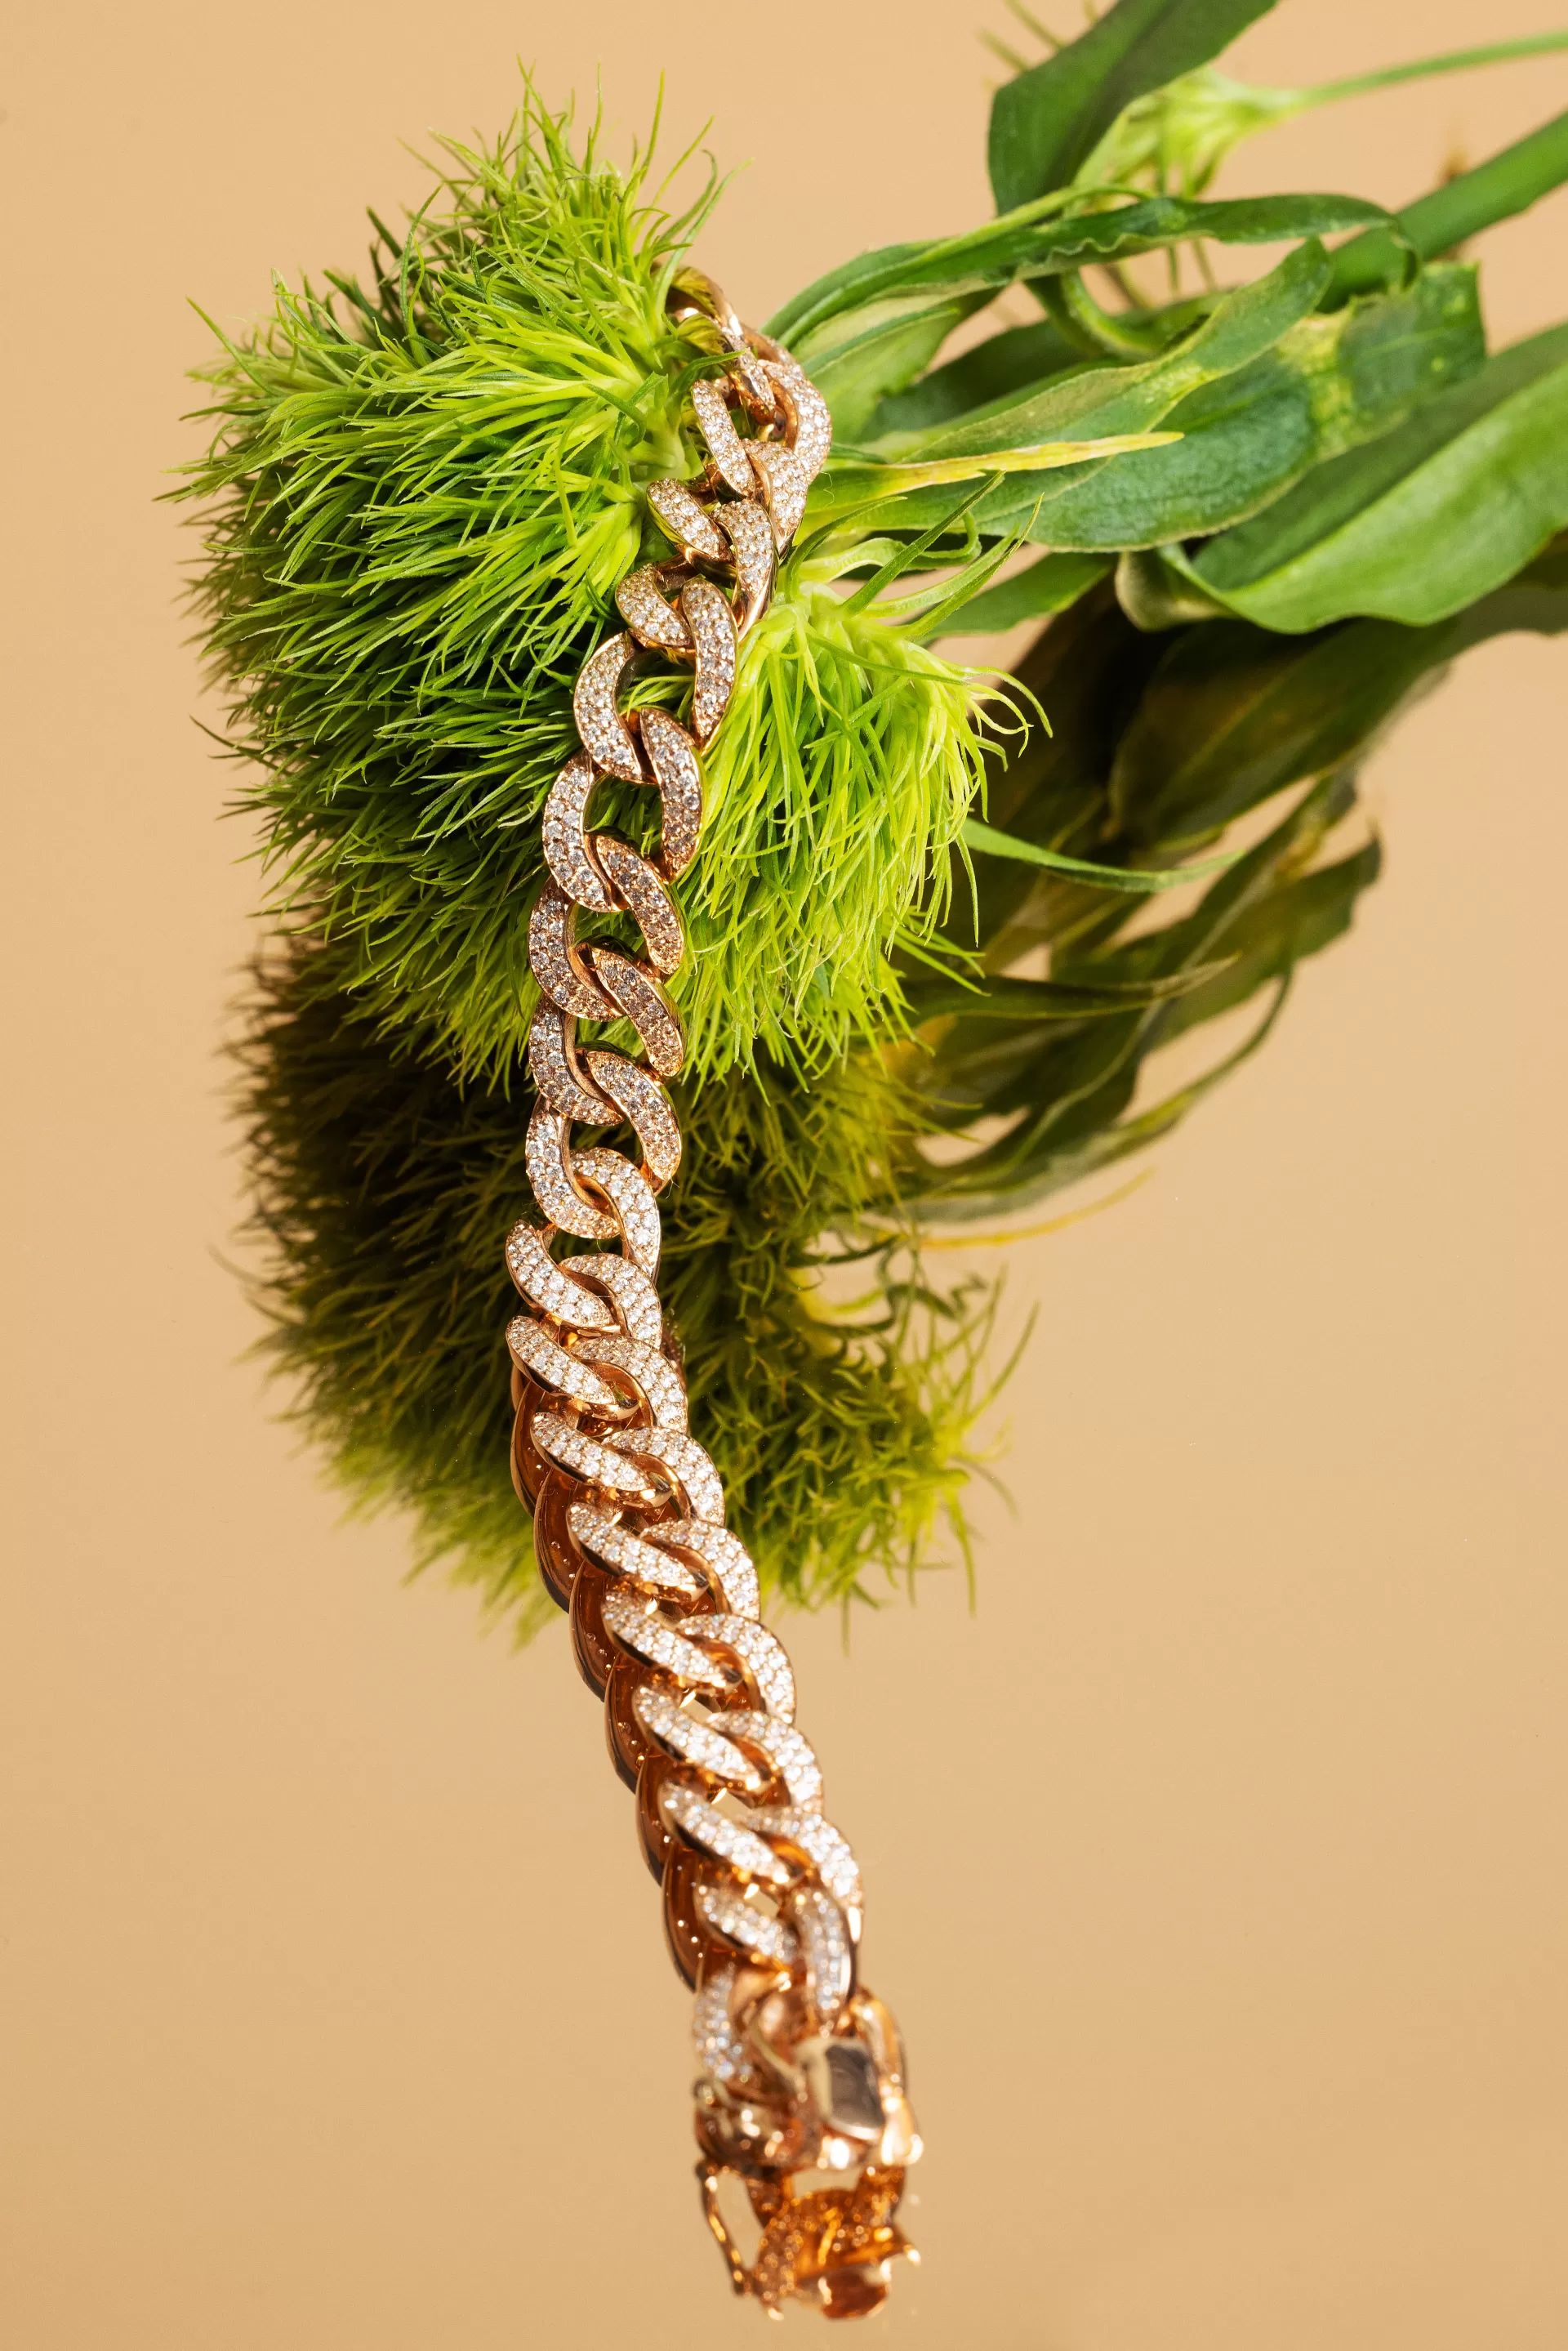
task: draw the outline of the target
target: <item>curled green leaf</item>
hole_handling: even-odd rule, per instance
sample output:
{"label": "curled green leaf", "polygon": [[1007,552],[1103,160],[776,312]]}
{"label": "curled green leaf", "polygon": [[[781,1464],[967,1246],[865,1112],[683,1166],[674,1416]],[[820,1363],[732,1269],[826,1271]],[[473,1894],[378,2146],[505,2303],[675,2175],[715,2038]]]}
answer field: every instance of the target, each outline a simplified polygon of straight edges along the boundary
{"label": "curled green leaf", "polygon": [[964,846],[978,852],[1040,866],[1103,889],[1141,895],[1179,888],[1195,880],[1221,871],[1237,862],[1234,856],[1225,855],[1167,871],[1151,871],[1116,867],[1069,856],[997,830],[972,817],[961,829]]}

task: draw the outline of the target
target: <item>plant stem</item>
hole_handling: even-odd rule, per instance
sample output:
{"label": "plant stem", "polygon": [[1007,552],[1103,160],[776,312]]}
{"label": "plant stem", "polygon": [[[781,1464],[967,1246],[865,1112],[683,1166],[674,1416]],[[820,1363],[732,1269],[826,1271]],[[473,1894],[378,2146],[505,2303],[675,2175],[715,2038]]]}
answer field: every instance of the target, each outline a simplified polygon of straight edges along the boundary
{"label": "plant stem", "polygon": [[1430,78],[1521,57],[1568,48],[1568,30],[1548,33],[1450,52],[1308,87],[1296,93],[1303,106],[1331,103],[1410,80]]}
{"label": "plant stem", "polygon": [[[1443,253],[1502,220],[1520,214],[1568,178],[1568,112],[1564,112],[1474,169],[1460,175],[1404,209],[1397,216],[1406,237],[1423,261]],[[1339,248],[1322,307],[1332,308],[1351,296],[1379,286],[1399,273],[1402,250],[1388,231],[1373,228]]]}

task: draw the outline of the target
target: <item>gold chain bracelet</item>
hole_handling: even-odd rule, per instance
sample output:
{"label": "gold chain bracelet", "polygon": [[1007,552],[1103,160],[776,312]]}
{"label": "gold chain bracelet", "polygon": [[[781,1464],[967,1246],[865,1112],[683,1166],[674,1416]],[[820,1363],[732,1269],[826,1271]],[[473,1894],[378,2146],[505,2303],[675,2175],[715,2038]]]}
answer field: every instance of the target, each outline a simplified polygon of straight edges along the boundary
{"label": "gold chain bracelet", "polygon": [[[711,280],[687,269],[670,298],[675,318],[706,319],[724,353],[722,371],[695,382],[691,404],[711,460],[695,482],[654,482],[646,496],[676,558],[633,570],[616,591],[626,627],[586,661],[573,695],[580,747],[552,787],[542,822],[548,876],[530,921],[529,960],[543,998],[530,1034],[529,1066],[538,1092],[525,1145],[529,1178],[546,1226],[519,1223],[505,1243],[509,1273],[530,1309],[508,1326],[514,1401],[514,1482],[533,1514],[540,1573],[568,1615],[577,1665],[605,1705],[611,1758],[635,1792],[642,1849],[660,1885],[674,1963],[695,1992],[696,2125],[704,2208],[736,2286],[774,2313],[794,2294],[840,2318],[866,2314],[886,2299],[892,2257],[912,2252],[895,2220],[907,2166],[919,2154],[895,2021],[857,1979],[862,1887],[852,1849],[822,1813],[821,1770],[794,1721],[794,1677],[782,1644],[760,1623],[757,1571],[725,1520],[723,1489],[709,1455],[691,1437],[680,1357],[654,1290],[661,1239],[657,1196],[677,1173],[681,1138],[663,1082],[682,1066],[682,1029],[662,984],[680,965],[685,935],[669,888],[695,855],[701,814],[701,758],[730,703],[740,639],[761,619],[832,434],[826,403],[784,350],[740,323]],[[648,858],[610,831],[587,831],[588,799],[603,777],[659,789],[660,848]],[[622,711],[621,681],[641,649],[694,672],[688,726],[657,705]],[[576,939],[578,913],[632,916],[645,954]],[[644,1058],[576,1044],[580,1020],[632,1023]],[[633,1128],[641,1157],[571,1144],[575,1123]],[[549,1246],[558,1232],[608,1247],[556,1261]]]}

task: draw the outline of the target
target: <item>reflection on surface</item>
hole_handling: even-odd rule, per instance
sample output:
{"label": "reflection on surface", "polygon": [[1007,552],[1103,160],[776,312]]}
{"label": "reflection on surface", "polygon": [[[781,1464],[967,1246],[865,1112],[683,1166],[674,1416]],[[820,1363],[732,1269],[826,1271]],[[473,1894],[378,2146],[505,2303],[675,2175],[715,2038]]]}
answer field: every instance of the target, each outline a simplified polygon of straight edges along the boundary
{"label": "reflection on surface", "polygon": [[[935,1280],[916,1248],[919,1227],[1007,1216],[1163,1136],[1267,1038],[1296,967],[1343,934],[1379,862],[1357,814],[1355,768],[1381,728],[1447,664],[1490,635],[1563,625],[1568,560],[1559,552],[1453,621],[1421,631],[1368,620],[1293,639],[1228,621],[1140,635],[1102,586],[1047,629],[1017,673],[1054,725],[992,774],[988,820],[1018,841],[1140,873],[1245,844],[1208,878],[1153,897],[1116,892],[993,855],[957,880],[949,935],[983,971],[910,979],[921,1037],[881,1060],[862,1052],[808,1084],[778,1068],[708,1085],[680,1102],[689,1140],[668,1247],[668,1289],[700,1420],[767,1580],[788,1597],[819,1603],[962,1541],[966,1437],[999,1367],[984,1360],[995,1292],[979,1279]],[[444,1558],[530,1625],[547,1613],[507,1472],[506,1282],[499,1240],[526,1202],[520,1088],[457,1084],[444,1068],[390,1047],[340,986],[331,948],[296,939],[263,968],[244,1050],[252,1166],[273,1357],[297,1379],[297,1414],[359,1499],[411,1507],[421,1558]],[[1151,1056],[1236,1013],[1205,1067],[1166,1092],[1146,1081]]]}

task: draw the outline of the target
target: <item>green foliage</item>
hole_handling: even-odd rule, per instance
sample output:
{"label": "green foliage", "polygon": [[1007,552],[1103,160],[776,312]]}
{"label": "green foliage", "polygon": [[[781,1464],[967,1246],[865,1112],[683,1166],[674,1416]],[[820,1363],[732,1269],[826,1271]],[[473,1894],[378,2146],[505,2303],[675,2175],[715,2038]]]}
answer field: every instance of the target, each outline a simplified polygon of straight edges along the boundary
{"label": "green foliage", "polygon": [[[757,1081],[734,1071],[680,1102],[686,1164],[670,1199],[660,1291],[684,1349],[694,1416],[725,1480],[731,1520],[754,1551],[768,1590],[803,1605],[874,1594],[878,1581],[967,1554],[961,1508],[968,1433],[985,1396],[981,1363],[993,1301],[973,1280],[938,1292],[911,1269],[902,1185],[918,1172],[911,1102],[874,1057],[856,1055],[808,1091],[780,1069]],[[294,1386],[293,1417],[330,1457],[336,1477],[363,1510],[396,1505],[411,1515],[417,1564],[443,1561],[528,1629],[550,1611],[533,1573],[528,1520],[509,1483],[506,1322],[519,1305],[502,1264],[502,1238],[527,1201],[521,1116],[514,1095],[393,1050],[334,980],[335,951],[299,942],[260,971],[242,1053],[259,1270],[252,1286],[271,1326],[265,1350]],[[821,1291],[825,1260],[858,1259],[856,1302],[836,1311]]]}
{"label": "green foliage", "polygon": [[[961,1498],[973,1420],[990,1389],[982,1364],[992,1294],[973,1282],[940,1291],[921,1270],[917,1224],[1003,1215],[1158,1140],[1264,1039],[1293,970],[1342,933],[1378,867],[1375,843],[1334,853],[1334,829],[1354,815],[1354,765],[1397,708],[1443,664],[1501,630],[1568,625],[1568,567],[1555,555],[1464,616],[1425,632],[1372,621],[1293,639],[1230,621],[1153,639],[1131,626],[1104,585],[1048,631],[1020,673],[1058,716],[990,778],[991,805],[1011,841],[1083,861],[1076,875],[992,854],[995,832],[973,827],[974,869],[955,893],[946,928],[954,949],[979,942],[980,969],[906,981],[922,1041],[883,1058],[857,1050],[808,1085],[775,1064],[684,1090],[687,1162],[670,1197],[662,1288],[685,1347],[695,1416],[773,1591],[810,1606],[964,1551]],[[299,942],[262,976],[245,1047],[247,1110],[270,1359],[292,1375],[297,1417],[362,1508],[395,1504],[411,1514],[418,1562],[445,1562],[528,1629],[545,1611],[507,1470],[506,1318],[515,1308],[498,1245],[526,1198],[520,1108],[504,1086],[460,1085],[437,1063],[392,1050],[342,987],[337,952]],[[1144,1105],[1143,1073],[1164,1044],[1256,998],[1263,1016],[1197,1080]],[[1307,796],[1190,904],[1216,862],[1175,860],[1296,784]],[[1129,904],[1089,883],[1108,860],[1136,893],[1150,882],[1184,886],[1170,915],[1127,936]],[[1005,1131],[933,1162],[920,1137],[945,1126],[957,1140],[987,1114]],[[857,1303],[835,1312],[817,1285],[833,1261],[848,1259]],[[1049,979],[1008,976],[1021,955],[1051,949]]]}
{"label": "green foliage", "polygon": [[[1375,841],[1335,853],[1338,831],[1355,816],[1355,768],[1399,708],[1449,661],[1493,635],[1518,628],[1553,633],[1568,627],[1568,560],[1553,551],[1510,586],[1445,623],[1418,632],[1369,620],[1290,639],[1240,622],[1187,626],[1160,640],[1139,634],[1103,586],[1052,624],[1020,667],[1020,681],[1053,710],[1056,726],[992,778],[990,806],[1004,838],[971,826],[983,990],[968,999],[938,982],[916,993],[930,1058],[909,1067],[933,1116],[960,1136],[985,1120],[988,1139],[929,1169],[918,1213],[932,1221],[1005,1216],[1158,1140],[1266,1037],[1296,967],[1342,934],[1379,867]],[[1163,1046],[1262,995],[1265,1009],[1250,1032],[1199,1079],[1145,1104],[1145,1074]],[[1137,896],[1107,890],[1094,868],[1119,864],[1131,886],[1204,880],[1168,916],[1127,929]],[[1295,786],[1304,791],[1243,854],[1178,862]],[[1023,956],[1049,951],[1049,980],[1004,979]]]}
{"label": "green foliage", "polygon": [[816,366],[819,349],[837,350],[846,330],[836,322],[896,298],[951,298],[1066,274],[1094,263],[1109,265],[1199,237],[1224,244],[1270,244],[1389,222],[1383,206],[1350,195],[1289,195],[1208,204],[1159,195],[1107,209],[1091,205],[1077,191],[1064,189],[959,236],[877,249],[825,275],[783,307],[769,322],[769,332],[789,340],[805,365]]}
{"label": "green foliage", "polygon": [[1274,0],[1117,0],[1086,33],[1001,87],[993,102],[989,143],[990,173],[998,208],[1004,213],[1070,181],[1127,108],[1215,57],[1251,23],[1269,10]]}
{"label": "green foliage", "polygon": [[1346,450],[1385,435],[1423,401],[1476,373],[1486,351],[1471,267],[1452,266],[1427,270],[1411,288],[1366,298],[1329,316],[1305,316],[1248,365],[1187,395],[1161,421],[1181,438],[1160,449],[1131,455],[1063,492],[1049,493],[1029,532],[1058,549],[1116,550],[1211,534],[1272,507],[1295,482]]}
{"label": "green foliage", "polygon": [[1568,325],[1547,331],[1493,357],[1472,381],[1425,403],[1401,428],[1318,468],[1254,520],[1210,539],[1192,557],[1169,549],[1168,569],[1217,602],[1277,631],[1306,632],[1349,614],[1376,614],[1417,625],[1446,618],[1510,579],[1568,523]]}
{"label": "green foliage", "polygon": [[[1459,174],[1401,211],[1397,217],[1398,238],[1423,261],[1449,252],[1501,220],[1519,214],[1568,178],[1568,113],[1564,113],[1469,171]],[[1390,231],[1372,228],[1338,249],[1327,301],[1338,300],[1386,280],[1405,265]]]}
{"label": "green foliage", "polygon": [[[643,550],[647,481],[696,471],[700,456],[681,422],[708,329],[670,324],[663,302],[670,276],[709,201],[673,219],[646,194],[647,158],[621,178],[530,99],[506,136],[485,154],[457,148],[432,201],[400,244],[379,225],[369,287],[335,276],[327,291],[277,289],[274,319],[215,363],[214,441],[186,492],[207,505],[207,560],[197,595],[214,663],[234,691],[232,747],[254,765],[244,798],[263,814],[278,909],[330,937],[348,983],[377,1018],[494,1080],[516,1061],[535,999],[526,967],[526,917],[543,873],[537,817],[552,780],[575,745],[569,693],[583,657],[614,621],[613,589]],[[768,622],[745,650],[724,739],[708,768],[713,822],[701,862],[682,887],[697,953],[678,985],[697,1070],[716,1072],[763,1048],[818,1061],[898,1014],[891,953],[927,935],[941,904],[927,896],[975,786],[981,682],[904,637],[870,611],[852,618],[791,565]]]}
{"label": "green foliage", "polygon": [[265,817],[268,856],[282,870],[280,905],[325,922],[350,956],[355,982],[381,1016],[426,1027],[478,1065],[492,1062],[513,1040],[526,955],[522,916],[540,867],[536,816],[554,773],[574,746],[569,684],[640,544],[646,480],[692,461],[673,421],[697,349],[666,317],[662,294],[689,228],[642,202],[642,169],[623,181],[598,164],[591,138],[579,167],[559,122],[532,101],[488,154],[452,149],[451,168],[404,241],[378,225],[369,288],[335,275],[327,292],[277,287],[274,318],[213,365],[214,440],[186,493],[205,501],[207,563],[197,593],[214,663],[234,691],[233,745],[261,769],[244,796]]}
{"label": "green foliage", "polygon": [[[1085,185],[1146,186],[1194,197],[1208,189],[1227,155],[1241,141],[1305,111],[1397,84],[1513,60],[1568,47],[1568,32],[1538,35],[1425,58],[1304,88],[1260,88],[1241,83],[1211,66],[1201,66],[1127,104],[1074,176]],[[1426,256],[1460,241],[1456,235],[1417,247]]]}
{"label": "green foliage", "polygon": [[1183,630],[1168,641],[1153,679],[1116,746],[1108,778],[1107,820],[1118,837],[1141,851],[1180,849],[1211,839],[1233,819],[1295,783],[1352,765],[1414,692],[1465,651],[1499,634],[1521,630],[1550,636],[1568,629],[1568,546],[1547,553],[1514,581],[1448,621],[1420,629],[1373,619],[1300,636],[1282,636],[1234,620]]}
{"label": "green foliage", "polygon": [[[957,235],[862,254],[817,279],[771,321],[826,391],[838,437],[707,764],[704,849],[679,888],[692,949],[676,983],[691,1047],[680,1102],[688,1160],[669,1203],[665,1292],[688,1353],[694,1413],[772,1591],[811,1605],[965,1548],[959,1499],[992,1300],[981,1285],[929,1286],[918,1227],[1010,1213],[1165,1134],[1268,1036],[1296,969],[1345,930],[1379,860],[1356,815],[1355,770],[1369,743],[1443,664],[1500,629],[1563,626],[1566,329],[1486,360],[1473,272],[1444,253],[1568,177],[1566,117],[1393,215],[1353,195],[1205,196],[1230,144],[1300,106],[1501,53],[1495,48],[1303,92],[1248,92],[1210,62],[1267,0],[1124,0],[998,93],[991,152],[1002,217]],[[631,561],[660,550],[640,494],[653,475],[695,471],[688,388],[716,357],[706,329],[669,321],[664,290],[712,194],[668,217],[639,159],[622,178],[530,98],[508,136],[483,155],[456,148],[432,202],[400,240],[378,225],[369,280],[277,291],[274,319],[217,362],[214,444],[192,478],[211,532],[201,601],[294,940],[261,981],[245,1053],[270,1349],[353,1494],[412,1511],[420,1561],[443,1557],[528,1625],[542,1605],[507,1476],[503,1232],[527,1206],[516,1080],[534,995],[524,959],[543,798],[573,742],[569,688]],[[1006,692],[929,649],[934,639],[1055,615]],[[1161,1048],[1242,1008],[1201,1076],[1158,1094]],[[1045,315],[943,354],[1006,287],[1033,290]],[[1251,284],[1216,282],[1222,249],[1264,241],[1292,249]],[[604,819],[645,839],[649,796],[607,784]],[[1169,298],[1155,301],[1127,265],[1163,255]],[[633,691],[680,702],[669,677]]]}

